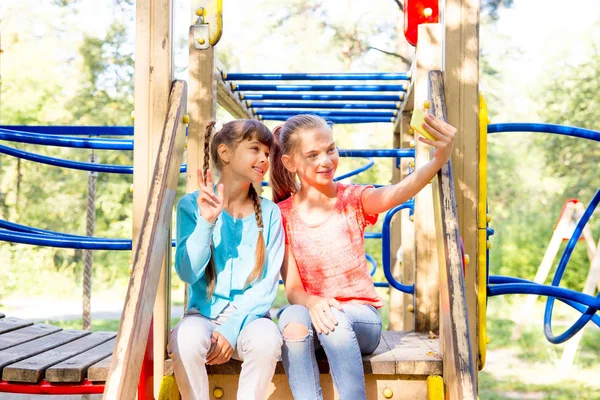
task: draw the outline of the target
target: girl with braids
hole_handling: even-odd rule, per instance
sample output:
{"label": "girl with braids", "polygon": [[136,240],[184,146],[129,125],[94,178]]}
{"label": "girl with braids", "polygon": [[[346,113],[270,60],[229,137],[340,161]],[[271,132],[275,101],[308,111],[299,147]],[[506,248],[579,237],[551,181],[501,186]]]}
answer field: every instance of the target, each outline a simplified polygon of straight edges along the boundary
{"label": "girl with braids", "polygon": [[436,140],[418,139],[436,148],[436,155],[429,163],[418,169],[396,185],[378,188],[337,183],[333,180],[338,164],[338,153],[330,128],[322,118],[312,115],[296,115],[274,130],[275,144],[273,148],[271,180],[275,201],[279,202],[286,234],[286,248],[282,270],[289,306],[281,312],[279,321],[284,343],[282,353],[284,366],[295,400],[323,399],[314,347],[322,347],[326,353],[334,383],[341,399],[366,399],[362,354],[370,354],[377,348],[381,336],[382,324],[377,309],[385,304],[376,292],[366,264],[364,245],[364,231],[366,226],[374,224],[379,214],[410,199],[424,187],[450,158],[456,129],[431,115],[426,116],[423,126]]}
{"label": "girl with braids", "polygon": [[[204,169],[198,171],[198,191],[184,195],[177,206],[175,269],[183,281],[189,284],[189,300],[186,314],[171,333],[168,350],[173,360],[175,374],[183,399],[209,399],[209,390],[206,365],[225,364],[231,357],[243,361],[239,382],[238,398],[264,400],[281,352],[282,339],[277,326],[267,315],[276,296],[284,250],[284,235],[279,208],[272,202],[258,196],[252,183],[260,184],[269,167],[268,158],[273,139],[272,133],[263,123],[253,120],[237,120],[227,123],[210,138],[216,122],[209,123],[206,127]],[[209,166],[209,157],[220,172],[220,180],[215,189]]]}

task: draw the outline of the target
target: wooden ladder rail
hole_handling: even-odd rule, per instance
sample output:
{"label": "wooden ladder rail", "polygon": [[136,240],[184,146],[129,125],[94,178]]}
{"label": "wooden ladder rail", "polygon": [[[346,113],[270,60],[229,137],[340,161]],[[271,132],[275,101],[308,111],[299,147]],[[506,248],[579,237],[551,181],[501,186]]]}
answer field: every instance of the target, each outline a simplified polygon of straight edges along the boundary
{"label": "wooden ladder rail", "polygon": [[[438,250],[440,299],[440,344],[443,361],[443,374],[447,398],[454,400],[477,400],[477,389],[475,363],[470,343],[470,337],[462,255],[459,231],[451,161],[447,162],[437,174],[437,179],[433,179],[434,210]],[[432,113],[437,117],[447,121],[443,76],[441,71],[429,71],[429,94]]]}
{"label": "wooden ladder rail", "polygon": [[155,300],[163,261],[167,246],[171,239],[169,235],[173,208],[184,150],[186,129],[183,117],[185,113],[187,100],[187,87],[185,81],[176,80],[172,84],[169,97],[167,111],[144,216],[142,226],[133,257],[133,267],[118,334],[106,383],[103,399],[135,400]]}

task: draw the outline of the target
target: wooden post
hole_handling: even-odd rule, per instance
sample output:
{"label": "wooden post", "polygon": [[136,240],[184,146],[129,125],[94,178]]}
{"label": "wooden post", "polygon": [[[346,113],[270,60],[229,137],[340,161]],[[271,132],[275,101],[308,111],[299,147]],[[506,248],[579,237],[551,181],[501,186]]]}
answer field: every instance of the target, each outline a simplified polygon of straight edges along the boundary
{"label": "wooden post", "polygon": [[[441,314],[441,326],[443,331],[440,335],[440,344],[443,362],[443,372],[446,389],[446,398],[452,399],[471,400],[477,399],[477,392],[475,360],[470,342],[469,315],[467,311],[465,284],[463,277],[458,221],[453,180],[452,161],[448,161],[438,173],[433,183],[434,209],[434,217],[436,226],[440,282]],[[444,84],[441,71],[432,71],[430,75],[431,79],[431,98],[432,112],[436,117],[446,120],[446,103],[444,99]],[[418,38],[422,38],[420,31]]]}
{"label": "wooden post", "polygon": [[444,51],[444,61],[443,68],[448,122],[459,129],[455,142],[452,160],[460,234],[464,243],[465,253],[471,257],[466,272],[467,301],[472,345],[475,354],[478,358],[478,300],[477,296],[478,270],[478,183],[479,161],[478,146],[479,120],[478,116],[479,108],[479,28],[480,0],[445,0],[440,2],[440,19],[445,30],[443,47]]}
{"label": "wooden post", "polygon": [[[409,210],[402,210],[392,221],[392,232],[397,234],[392,236],[392,244],[391,248],[395,258],[397,245],[394,238],[399,237],[399,243],[402,247],[402,262],[393,272],[395,276],[400,276],[403,284],[409,285],[414,283],[415,269],[415,238],[414,225],[409,216]],[[414,330],[414,314],[413,295],[400,292],[396,290],[391,290],[390,297],[389,330]],[[414,136],[410,132],[409,122],[411,116],[409,111],[402,111],[400,115],[401,121],[396,126],[396,132],[394,136],[394,147],[409,148]],[[395,160],[393,160],[393,184],[407,177],[410,162],[414,164],[414,160],[402,158],[399,169],[395,167]],[[407,102],[402,110],[406,110]],[[412,109],[412,100],[410,105]]]}
{"label": "wooden post", "polygon": [[188,112],[190,119],[188,127],[187,167],[186,184],[186,192],[192,192],[198,190],[197,170],[202,168],[204,156],[204,141],[206,124],[216,118],[217,92],[215,79],[215,48],[209,45],[209,49],[199,50],[194,48],[193,28],[191,26],[189,34],[189,75]]}
{"label": "wooden post", "polygon": [[[135,70],[134,171],[133,184],[134,188],[133,199],[133,250],[136,247],[144,215],[157,153],[166,113],[170,88],[173,79],[172,68],[172,0],[137,0],[136,5],[136,55]],[[168,271],[163,263],[153,317],[154,371],[155,381],[153,385],[157,397],[163,370],[163,362],[165,358],[168,324],[169,305],[167,304],[169,288]]]}
{"label": "wooden post", "polygon": [[[143,220],[134,253],[133,268],[120,326],[103,397],[106,400],[134,400],[138,383],[152,315],[152,308],[157,292],[162,263],[167,247],[171,240],[169,228],[172,220],[172,214],[183,155],[185,139],[185,125],[182,121],[186,105],[186,84],[182,81],[175,81],[173,85],[169,101],[169,110],[164,122],[163,137],[159,146]],[[139,397],[146,398],[145,392]]]}
{"label": "wooden post", "polygon": [[[420,332],[439,331],[439,275],[437,253],[435,225],[433,210],[432,186],[427,184],[415,197],[414,221],[416,256],[416,264],[414,305],[415,331]],[[419,26],[419,42],[417,47],[414,89],[414,106],[422,108],[428,97],[428,71],[441,69],[442,58],[442,40],[443,30],[441,24],[425,24]],[[431,147],[415,139],[415,167],[419,168],[431,160]]]}
{"label": "wooden post", "polygon": [[[414,234],[413,223],[409,219],[409,210],[402,210],[393,217],[390,228],[391,238],[390,248],[391,252],[392,274],[405,284],[414,284]],[[389,330],[414,330],[414,314],[406,308],[414,303],[412,301],[413,295],[405,294],[397,290],[390,289],[389,300]],[[408,131],[409,127],[410,115],[407,111],[412,108],[412,99],[409,95],[412,91],[412,82],[409,82],[409,86],[393,129],[393,148],[408,148],[410,141]],[[405,38],[403,32],[403,20],[397,24],[398,39],[396,43],[396,53],[402,56],[402,61],[397,67],[412,72],[413,68],[409,63],[414,55],[414,48]],[[407,177],[408,162],[415,160],[403,158],[400,162],[399,169],[396,165],[396,159],[392,160],[392,185]],[[402,264],[396,258],[397,250],[400,245],[402,249]],[[406,108],[410,103],[410,108]]]}

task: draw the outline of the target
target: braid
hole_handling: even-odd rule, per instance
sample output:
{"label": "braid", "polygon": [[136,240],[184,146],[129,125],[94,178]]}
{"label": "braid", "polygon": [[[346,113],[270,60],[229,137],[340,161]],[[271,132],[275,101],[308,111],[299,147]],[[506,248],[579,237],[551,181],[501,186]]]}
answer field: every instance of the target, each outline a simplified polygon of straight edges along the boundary
{"label": "braid", "polygon": [[[207,290],[207,301],[212,297],[216,280],[216,271],[214,257],[214,247],[211,238],[211,257],[205,271],[205,275]],[[203,179],[205,181],[202,183],[206,183],[207,175],[210,165],[210,152],[209,154],[211,134],[214,127],[217,121],[210,121],[207,125],[205,130],[204,149]]]}
{"label": "braid", "polygon": [[263,272],[264,263],[266,255],[266,247],[263,234],[263,226],[262,213],[260,201],[261,201],[253,185],[250,185],[248,194],[254,205],[255,215],[256,221],[259,229],[256,247],[256,260],[254,268],[246,281],[246,285],[248,285],[262,276]]}
{"label": "braid", "polygon": [[205,131],[204,146],[204,150],[203,171],[204,183],[206,183],[206,178],[210,165],[210,142],[212,131],[217,121],[210,121],[206,126]]}

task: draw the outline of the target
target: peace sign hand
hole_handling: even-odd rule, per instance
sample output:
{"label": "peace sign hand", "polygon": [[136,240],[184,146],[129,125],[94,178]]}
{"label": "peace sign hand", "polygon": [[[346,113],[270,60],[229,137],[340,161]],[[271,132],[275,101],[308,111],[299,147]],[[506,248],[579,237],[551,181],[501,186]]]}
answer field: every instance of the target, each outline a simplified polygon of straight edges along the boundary
{"label": "peace sign hand", "polygon": [[217,184],[217,194],[214,193],[212,175],[210,170],[207,171],[206,178],[206,183],[204,183],[204,178],[202,169],[198,169],[197,172],[198,178],[199,194],[197,200],[198,207],[201,215],[205,220],[213,225],[223,209],[223,196],[224,188],[223,184]]}

